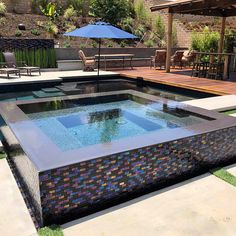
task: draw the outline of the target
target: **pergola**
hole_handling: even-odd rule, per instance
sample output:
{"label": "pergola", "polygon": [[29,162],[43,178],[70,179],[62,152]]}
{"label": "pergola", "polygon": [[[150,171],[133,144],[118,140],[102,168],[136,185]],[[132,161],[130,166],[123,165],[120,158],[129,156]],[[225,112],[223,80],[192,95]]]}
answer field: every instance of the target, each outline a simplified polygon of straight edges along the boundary
{"label": "pergola", "polygon": [[221,30],[221,37],[219,43],[219,53],[222,53],[223,51],[225,33],[226,17],[236,16],[236,0],[178,0],[167,3],[158,5],[151,7],[151,11],[168,10],[168,20],[167,51],[166,68],[166,72],[170,72],[171,58],[172,36],[173,18],[173,14],[189,14],[196,15],[211,16],[215,16],[222,17]]}

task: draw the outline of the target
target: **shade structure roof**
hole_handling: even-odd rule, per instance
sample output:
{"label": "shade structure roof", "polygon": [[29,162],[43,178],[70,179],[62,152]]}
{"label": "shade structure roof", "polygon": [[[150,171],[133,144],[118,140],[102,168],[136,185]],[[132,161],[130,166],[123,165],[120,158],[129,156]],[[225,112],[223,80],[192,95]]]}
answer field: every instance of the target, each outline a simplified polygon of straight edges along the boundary
{"label": "shade structure roof", "polygon": [[168,3],[156,5],[156,6],[151,7],[151,11],[155,11],[167,9],[169,13],[188,14],[198,15],[213,16],[228,17],[232,16],[236,16],[236,0],[176,0],[178,1],[173,1]]}
{"label": "shade structure roof", "polygon": [[85,26],[74,30],[74,31],[64,34],[66,36],[82,37],[89,38],[99,38],[126,39],[134,39],[138,38],[134,35],[124,31],[111,25],[111,24],[103,22],[96,22],[96,23]]}

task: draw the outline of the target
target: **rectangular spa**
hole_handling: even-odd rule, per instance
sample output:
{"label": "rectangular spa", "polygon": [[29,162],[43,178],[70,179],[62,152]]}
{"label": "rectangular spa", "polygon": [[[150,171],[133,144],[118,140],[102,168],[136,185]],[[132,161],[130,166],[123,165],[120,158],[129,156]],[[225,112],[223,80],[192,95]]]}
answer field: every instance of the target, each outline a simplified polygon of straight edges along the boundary
{"label": "rectangular spa", "polygon": [[0,104],[0,110],[2,116],[17,138],[25,155],[19,155],[11,158],[19,176],[25,185],[37,214],[38,221],[42,225],[64,222],[115,204],[176,181],[201,173],[211,167],[234,160],[236,153],[236,119],[220,114],[131,90],[55,98],[40,99],[36,101],[14,102]]}

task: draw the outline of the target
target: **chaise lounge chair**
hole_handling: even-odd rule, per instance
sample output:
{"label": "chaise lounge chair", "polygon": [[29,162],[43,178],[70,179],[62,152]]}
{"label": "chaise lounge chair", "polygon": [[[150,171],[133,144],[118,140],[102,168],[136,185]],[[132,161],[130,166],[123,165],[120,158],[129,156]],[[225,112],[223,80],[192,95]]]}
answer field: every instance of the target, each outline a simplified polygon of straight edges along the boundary
{"label": "chaise lounge chair", "polygon": [[39,72],[39,75],[41,75],[41,72],[40,67],[37,67],[29,66],[24,62],[17,62],[14,53],[10,52],[4,52],[3,55],[5,59],[6,64],[9,69],[12,68],[13,68],[17,69],[21,71],[22,70],[27,72],[27,75],[32,75],[32,72]]}
{"label": "chaise lounge chair", "polygon": [[83,65],[83,71],[94,71],[95,63],[95,58],[93,57],[86,57],[83,51],[81,50],[79,50],[79,56],[82,61]]}
{"label": "chaise lounge chair", "polygon": [[9,79],[10,75],[10,74],[14,74],[19,76],[20,77],[21,77],[20,70],[18,68],[14,68],[13,66],[13,68],[9,68],[4,65],[1,65],[0,70],[0,74],[6,74],[8,79]]}

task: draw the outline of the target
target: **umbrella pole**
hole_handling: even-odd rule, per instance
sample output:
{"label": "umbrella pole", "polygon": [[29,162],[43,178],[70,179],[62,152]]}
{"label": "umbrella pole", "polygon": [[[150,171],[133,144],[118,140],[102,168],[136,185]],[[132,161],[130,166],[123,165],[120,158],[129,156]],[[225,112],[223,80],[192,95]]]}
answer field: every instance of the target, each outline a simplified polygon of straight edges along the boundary
{"label": "umbrella pole", "polygon": [[99,92],[99,83],[100,69],[100,61],[101,47],[101,39],[99,39],[99,43],[98,58],[98,67],[97,80],[96,78],[97,84],[97,92]]}
{"label": "umbrella pole", "polygon": [[99,40],[99,44],[98,57],[98,78],[100,74],[100,61],[101,47],[101,37]]}

